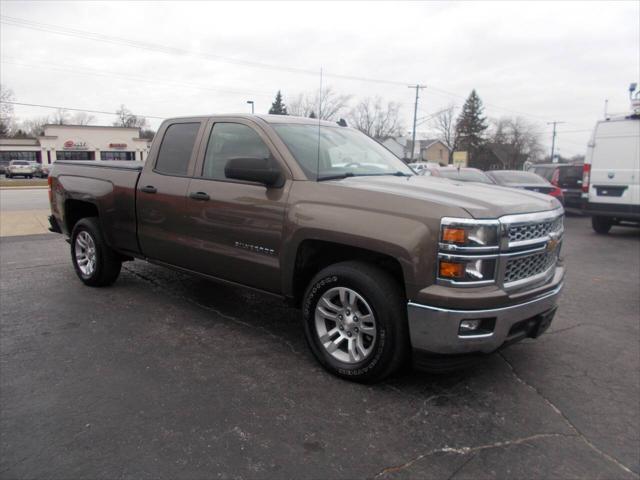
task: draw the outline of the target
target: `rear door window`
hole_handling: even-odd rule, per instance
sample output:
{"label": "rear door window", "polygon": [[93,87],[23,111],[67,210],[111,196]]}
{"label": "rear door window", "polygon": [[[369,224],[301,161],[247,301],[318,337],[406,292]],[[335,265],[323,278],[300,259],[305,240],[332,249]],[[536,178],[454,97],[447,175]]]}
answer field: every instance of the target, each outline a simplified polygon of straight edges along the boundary
{"label": "rear door window", "polygon": [[189,162],[191,158],[200,125],[199,121],[192,123],[179,123],[170,125],[167,129],[163,138],[155,168],[157,172],[169,175],[182,176],[186,176],[188,171]]}

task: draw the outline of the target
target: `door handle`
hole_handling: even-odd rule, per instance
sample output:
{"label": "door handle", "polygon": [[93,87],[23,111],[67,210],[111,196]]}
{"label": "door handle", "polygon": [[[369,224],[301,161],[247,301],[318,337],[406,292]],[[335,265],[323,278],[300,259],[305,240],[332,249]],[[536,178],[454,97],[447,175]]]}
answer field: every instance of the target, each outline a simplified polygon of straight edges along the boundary
{"label": "door handle", "polygon": [[153,186],[147,185],[149,186],[142,187],[141,190],[142,192],[147,193],[155,194],[157,191],[157,189]]}
{"label": "door handle", "polygon": [[210,199],[209,195],[203,192],[190,192],[189,197],[195,200],[206,201]]}

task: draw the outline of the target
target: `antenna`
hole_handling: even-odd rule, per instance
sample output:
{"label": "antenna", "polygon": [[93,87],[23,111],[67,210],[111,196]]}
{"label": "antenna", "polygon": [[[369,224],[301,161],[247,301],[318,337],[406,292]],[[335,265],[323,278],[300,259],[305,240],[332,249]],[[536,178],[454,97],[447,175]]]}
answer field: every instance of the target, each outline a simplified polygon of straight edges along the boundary
{"label": "antenna", "polygon": [[321,123],[321,119],[322,97],[322,91],[323,71],[321,66],[320,71],[320,84],[319,93],[318,100],[319,98],[318,113],[318,132],[317,155],[317,163],[316,182],[319,177],[320,151],[320,145]]}

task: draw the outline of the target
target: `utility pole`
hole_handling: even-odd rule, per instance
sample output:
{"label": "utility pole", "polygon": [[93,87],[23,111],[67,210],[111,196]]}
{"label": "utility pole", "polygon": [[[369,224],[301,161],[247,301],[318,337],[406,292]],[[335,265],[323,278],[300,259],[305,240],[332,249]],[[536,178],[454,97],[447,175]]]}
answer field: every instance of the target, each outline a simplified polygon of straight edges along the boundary
{"label": "utility pole", "polygon": [[556,127],[558,124],[562,124],[566,122],[557,121],[553,121],[555,122],[547,122],[547,125],[553,125],[552,141],[551,148],[551,155],[550,159],[551,163],[554,163],[554,155],[555,145],[556,131]]}
{"label": "utility pole", "polygon": [[415,88],[416,92],[415,100],[414,113],[413,125],[412,136],[412,142],[411,161],[415,160],[414,159],[415,153],[415,142],[416,132],[417,112],[419,96],[419,90],[427,87],[419,84],[411,85],[407,88]]}

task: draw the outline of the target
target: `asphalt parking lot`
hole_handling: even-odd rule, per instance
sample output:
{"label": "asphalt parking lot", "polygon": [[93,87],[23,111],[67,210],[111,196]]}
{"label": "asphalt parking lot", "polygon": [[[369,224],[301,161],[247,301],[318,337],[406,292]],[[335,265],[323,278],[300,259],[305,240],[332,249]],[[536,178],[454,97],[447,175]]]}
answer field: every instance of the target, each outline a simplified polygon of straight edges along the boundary
{"label": "asphalt parking lot", "polygon": [[270,297],[193,278],[138,261],[126,264],[119,281],[111,288],[93,289],[80,285],[68,258],[68,245],[57,235],[12,236],[0,239],[0,477],[5,478],[341,478],[637,478],[640,471],[640,231],[615,227],[609,236],[594,235],[586,218],[568,217],[564,251],[569,271],[559,311],[549,331],[538,339],[515,344],[469,370],[439,377],[409,370],[381,384],[367,387],[342,381],[322,371],[306,349],[297,312]]}

